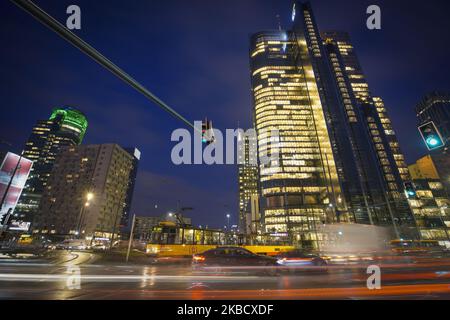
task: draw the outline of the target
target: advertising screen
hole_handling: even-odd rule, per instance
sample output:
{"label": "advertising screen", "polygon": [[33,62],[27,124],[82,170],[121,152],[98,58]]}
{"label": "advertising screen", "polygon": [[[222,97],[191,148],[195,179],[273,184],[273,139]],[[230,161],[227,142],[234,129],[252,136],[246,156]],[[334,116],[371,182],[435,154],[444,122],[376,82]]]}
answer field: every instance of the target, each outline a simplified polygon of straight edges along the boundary
{"label": "advertising screen", "polygon": [[13,212],[22,192],[32,167],[33,162],[14,153],[8,152],[2,162],[0,169],[0,199],[1,203],[0,214],[0,222],[4,215]]}

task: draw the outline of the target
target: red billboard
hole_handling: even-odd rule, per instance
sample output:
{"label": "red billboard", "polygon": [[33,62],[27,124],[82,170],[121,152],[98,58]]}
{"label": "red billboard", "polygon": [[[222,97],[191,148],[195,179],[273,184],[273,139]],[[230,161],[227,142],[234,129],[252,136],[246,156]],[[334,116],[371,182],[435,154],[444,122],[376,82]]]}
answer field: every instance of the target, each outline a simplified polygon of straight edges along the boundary
{"label": "red billboard", "polygon": [[0,214],[0,221],[2,220],[3,216],[13,212],[27,180],[32,167],[33,162],[32,161],[10,152],[8,152],[5,157],[0,167],[0,199],[1,203]]}

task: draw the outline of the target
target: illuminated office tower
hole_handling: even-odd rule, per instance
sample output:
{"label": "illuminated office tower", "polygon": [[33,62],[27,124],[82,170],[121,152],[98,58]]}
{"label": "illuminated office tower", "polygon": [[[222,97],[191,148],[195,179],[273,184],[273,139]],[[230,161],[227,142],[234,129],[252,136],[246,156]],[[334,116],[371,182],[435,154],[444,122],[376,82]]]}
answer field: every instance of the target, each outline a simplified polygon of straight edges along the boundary
{"label": "illuminated office tower", "polygon": [[361,66],[351,43],[349,34],[345,32],[330,31],[326,31],[321,33],[322,40],[331,40],[335,42],[344,66],[344,70],[349,80],[352,91],[355,97],[359,103],[367,102],[370,98],[370,94],[368,84],[366,80]]}
{"label": "illuminated office tower", "polygon": [[256,140],[253,136],[239,134],[238,138],[240,142],[240,148],[238,156],[239,204],[239,228],[243,234],[256,234],[259,223],[259,212],[255,212],[252,216],[252,199],[258,199],[258,173]]}
{"label": "illuminated office tower", "polygon": [[[336,210],[342,210],[340,188],[330,140],[318,90],[311,65],[306,65],[301,70],[295,63],[292,53],[294,45],[291,32],[279,30],[256,33],[251,38],[250,58],[254,104],[254,121],[257,134],[259,160],[275,150],[279,155],[279,166],[275,169],[272,164],[260,164],[260,181],[261,193],[264,200],[264,212],[263,217],[265,229],[275,240],[296,243],[306,246],[319,247],[324,236],[318,232],[318,226],[336,220]],[[270,143],[269,134],[270,130],[279,130],[279,143]]]}
{"label": "illuminated office tower", "polygon": [[292,13],[293,25],[290,31],[271,31],[258,33],[252,36],[250,54],[254,103],[254,119],[258,137],[258,150],[260,159],[267,149],[265,136],[261,136],[261,129],[276,129],[280,130],[280,167],[277,173],[260,164],[260,178],[262,195],[265,199],[264,219],[266,231],[277,234],[287,233],[291,242],[306,245],[310,242],[317,247],[326,235],[320,234],[318,226],[330,222],[351,222],[392,227],[392,237],[414,238],[418,236],[415,220],[407,201],[404,184],[410,180],[408,170],[381,98],[372,97],[355,53],[347,35],[339,32],[329,32],[320,34],[310,4],[296,1]]}
{"label": "illuminated office tower", "polygon": [[[383,225],[393,225],[396,237],[414,238],[418,236],[415,219],[407,200],[404,184],[411,180],[404,156],[401,151],[384,103],[381,98],[372,96],[370,92],[363,73],[348,34],[334,31],[322,33],[324,47],[335,82],[339,88],[340,101],[346,114],[348,126],[350,127],[349,136],[354,146],[353,151],[357,158],[362,159],[355,164],[358,169],[366,207],[366,214],[372,224]],[[362,219],[357,210],[363,213],[364,209],[358,208],[355,213],[356,222]],[[346,157],[345,153],[341,153],[342,158]]]}
{"label": "illuminated office tower", "polygon": [[35,233],[78,236],[83,238],[88,237],[111,239],[117,239],[122,218],[130,204],[126,204],[129,198],[130,188],[134,187],[132,180],[136,163],[134,155],[115,144],[103,144],[99,145],[85,145],[66,147],[57,158],[45,189],[33,227]]}
{"label": "illuminated office tower", "polygon": [[15,215],[20,219],[30,222],[34,219],[33,215],[37,212],[42,194],[44,190],[55,160],[62,147],[69,146],[74,146],[81,143],[87,130],[88,123],[84,114],[74,108],[66,106],[61,108],[54,108],[49,120],[41,120],[35,125],[23,151],[23,156],[34,162],[32,170],[16,209]]}

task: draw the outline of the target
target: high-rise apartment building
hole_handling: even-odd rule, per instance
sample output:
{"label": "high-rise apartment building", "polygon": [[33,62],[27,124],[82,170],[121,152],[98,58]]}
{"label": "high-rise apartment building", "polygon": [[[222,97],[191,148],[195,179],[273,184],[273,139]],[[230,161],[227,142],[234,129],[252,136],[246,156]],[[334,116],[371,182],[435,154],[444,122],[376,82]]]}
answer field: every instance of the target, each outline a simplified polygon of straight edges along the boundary
{"label": "high-rise apartment building", "polygon": [[[393,227],[393,237],[413,238],[418,236],[415,220],[404,193],[404,182],[410,180],[408,171],[382,100],[372,96],[348,35],[340,32],[328,32],[320,34],[310,4],[295,2],[292,14],[293,25],[290,31],[278,30],[257,33],[251,37],[250,61],[254,102],[254,124],[258,135],[258,159],[275,149],[279,152],[279,165],[277,169],[260,164],[260,181],[262,196],[264,200],[264,219],[266,232],[286,236],[291,242],[318,247],[327,235],[319,233],[319,225],[335,222],[352,222]],[[271,143],[264,130],[279,130],[279,143]]]}
{"label": "high-rise apartment building", "polygon": [[63,147],[77,145],[81,143],[87,130],[88,123],[84,114],[72,107],[54,108],[49,119],[38,121],[34,127],[23,151],[23,156],[33,161],[33,167],[16,209],[17,218],[26,221],[31,222],[39,207],[40,201],[54,164],[56,157]]}
{"label": "high-rise apartment building", "polygon": [[62,235],[70,235],[82,237],[109,238],[116,238],[119,231],[120,222],[126,208],[130,206],[127,202],[130,186],[130,181],[133,173],[135,161],[134,156],[116,144],[103,144],[99,145],[86,145],[67,147],[57,158],[46,186],[45,190],[34,225],[34,232]]}
{"label": "high-rise apartment building", "polygon": [[252,214],[252,199],[258,199],[259,192],[258,191],[258,174],[256,137],[249,135],[239,134],[238,141],[240,144],[240,148],[238,156],[238,173],[239,195],[239,229],[246,234],[256,234],[257,230],[255,224],[258,225],[260,221],[253,221]]}

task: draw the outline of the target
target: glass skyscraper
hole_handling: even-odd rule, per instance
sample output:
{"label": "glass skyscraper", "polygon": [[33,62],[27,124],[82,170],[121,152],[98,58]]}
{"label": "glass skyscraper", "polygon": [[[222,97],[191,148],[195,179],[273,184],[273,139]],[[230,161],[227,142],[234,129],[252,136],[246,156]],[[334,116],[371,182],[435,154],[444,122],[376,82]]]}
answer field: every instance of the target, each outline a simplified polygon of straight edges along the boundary
{"label": "glass skyscraper", "polygon": [[[261,195],[265,198],[263,219],[266,232],[272,234],[278,241],[297,242],[312,246],[317,245],[323,238],[317,231],[317,226],[327,222],[335,222],[336,205],[341,197],[334,157],[323,110],[311,64],[300,69],[296,66],[293,52],[296,45],[291,32],[281,30],[257,33],[251,37],[251,61],[252,83],[254,98],[254,120],[257,133],[259,158],[274,151],[279,153],[279,166],[274,168],[273,164],[260,166],[260,177]],[[279,130],[279,144],[270,143],[269,130]],[[343,209],[339,203],[339,209]]]}
{"label": "glass skyscraper", "polygon": [[258,200],[258,172],[256,148],[256,141],[255,137],[242,134],[238,135],[238,140],[240,143],[240,149],[238,155],[238,174],[239,196],[239,228],[243,234],[257,234],[254,226],[254,222],[252,218],[252,197],[256,197]]}
{"label": "glass skyscraper", "polygon": [[[258,159],[276,147],[280,157],[278,169],[260,164],[260,180],[261,194],[264,199],[264,215],[265,231],[277,240],[284,240],[306,246],[320,247],[327,235],[320,233],[320,226],[327,223],[346,222],[392,226],[394,236],[413,238],[417,236],[417,229],[404,192],[404,182],[410,180],[408,171],[382,100],[371,95],[365,78],[347,34],[339,32],[327,32],[320,34],[310,4],[295,2],[292,14],[293,25],[290,31],[283,30],[260,32],[251,37],[250,59],[254,105],[254,122],[258,138]],[[270,144],[265,133],[266,129],[279,131],[279,144]]]}
{"label": "glass skyscraper", "polygon": [[38,121],[34,127],[23,151],[23,156],[33,161],[33,167],[25,187],[15,211],[15,218],[25,221],[32,222],[38,209],[41,198],[52,169],[56,158],[62,147],[79,145],[82,141],[86,132],[88,124],[87,120],[84,114],[72,107],[67,106],[53,109],[50,119]]}

